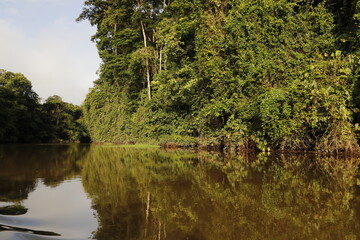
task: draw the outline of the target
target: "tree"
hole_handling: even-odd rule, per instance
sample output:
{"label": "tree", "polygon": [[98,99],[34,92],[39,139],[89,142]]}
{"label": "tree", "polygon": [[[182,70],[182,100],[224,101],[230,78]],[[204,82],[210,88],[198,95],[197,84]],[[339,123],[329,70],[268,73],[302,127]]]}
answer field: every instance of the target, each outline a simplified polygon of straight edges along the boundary
{"label": "tree", "polygon": [[0,70],[0,143],[29,143],[50,142],[59,140],[72,141],[90,141],[85,128],[82,122],[82,112],[80,107],[67,103],[63,102],[59,96],[49,97],[44,104],[40,104],[38,95],[33,91],[31,82],[22,74],[9,72],[4,70]]}
{"label": "tree", "polygon": [[[359,106],[359,72],[357,53],[358,16],[357,1],[284,1],[217,0],[129,1],[121,0],[96,1],[87,1],[79,20],[88,20],[99,29],[93,37],[97,44],[103,63],[100,69],[100,76],[85,100],[84,117],[95,141],[146,141],[150,139],[191,139],[207,144],[213,142],[222,146],[252,147],[262,150],[280,150],[319,149],[330,152],[339,151],[351,151],[358,148],[353,117]],[[360,118],[355,114],[355,122]]]}
{"label": "tree", "polygon": [[83,127],[81,118],[82,114],[81,108],[72,104],[64,102],[61,97],[55,95],[47,98],[43,104],[43,108],[48,115],[51,116],[51,122],[55,129],[55,136],[54,140],[62,142],[62,141],[79,142],[89,142],[90,140],[88,136],[85,128]]}
{"label": "tree", "polygon": [[42,131],[42,124],[41,113],[38,95],[32,90],[31,82],[22,74],[9,72],[1,69],[0,74],[0,93],[1,97],[0,104],[3,107],[0,115],[0,122],[2,123],[0,133],[0,142],[32,142],[41,141],[43,132]]}

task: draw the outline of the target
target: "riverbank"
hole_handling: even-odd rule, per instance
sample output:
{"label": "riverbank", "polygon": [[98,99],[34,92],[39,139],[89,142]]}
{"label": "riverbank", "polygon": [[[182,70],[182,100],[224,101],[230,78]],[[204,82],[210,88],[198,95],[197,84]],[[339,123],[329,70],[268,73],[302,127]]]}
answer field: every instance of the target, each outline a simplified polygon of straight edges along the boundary
{"label": "riverbank", "polygon": [[205,138],[201,139],[196,137],[184,137],[176,136],[174,137],[165,137],[158,139],[147,139],[127,141],[99,142],[93,142],[96,144],[111,146],[119,146],[129,148],[151,148],[174,149],[183,149],[197,151],[208,151],[217,152],[234,155],[245,153],[264,153],[271,154],[269,153],[284,154],[314,154],[324,156],[360,156],[360,152],[358,147],[346,149],[330,150],[325,148],[321,149],[310,148],[296,149],[284,148],[276,149],[266,146],[261,148],[253,141],[249,140],[237,141],[233,139],[221,137]]}

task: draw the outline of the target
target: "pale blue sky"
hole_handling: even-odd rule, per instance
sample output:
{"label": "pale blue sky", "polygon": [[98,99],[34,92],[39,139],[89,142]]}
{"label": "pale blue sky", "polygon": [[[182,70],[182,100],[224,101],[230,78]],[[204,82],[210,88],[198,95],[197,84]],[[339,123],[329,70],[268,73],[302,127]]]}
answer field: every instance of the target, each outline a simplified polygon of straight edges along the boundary
{"label": "pale blue sky", "polygon": [[34,91],[43,99],[53,95],[58,95],[62,97],[64,101],[80,105],[83,101],[88,90],[93,85],[92,82],[97,79],[96,71],[98,70],[100,62],[95,44],[89,40],[95,32],[95,28],[91,27],[88,22],[83,22],[77,23],[75,20],[81,12],[84,0],[0,0],[0,69],[5,69],[9,71],[22,73],[32,82]]}

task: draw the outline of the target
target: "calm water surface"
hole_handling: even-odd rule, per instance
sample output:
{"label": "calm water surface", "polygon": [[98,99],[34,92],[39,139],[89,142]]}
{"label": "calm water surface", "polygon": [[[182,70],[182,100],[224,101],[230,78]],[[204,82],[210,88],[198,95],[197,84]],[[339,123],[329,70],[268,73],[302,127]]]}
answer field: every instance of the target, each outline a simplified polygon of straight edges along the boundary
{"label": "calm water surface", "polygon": [[156,149],[140,149],[93,145],[10,145],[0,147],[0,240],[81,239],[97,239],[101,240],[124,239],[195,239],[215,240],[224,239],[360,239],[360,182],[357,159],[339,159],[308,156],[280,156],[276,157],[264,155],[251,156],[226,157],[213,153],[195,153],[184,151],[168,151]]}

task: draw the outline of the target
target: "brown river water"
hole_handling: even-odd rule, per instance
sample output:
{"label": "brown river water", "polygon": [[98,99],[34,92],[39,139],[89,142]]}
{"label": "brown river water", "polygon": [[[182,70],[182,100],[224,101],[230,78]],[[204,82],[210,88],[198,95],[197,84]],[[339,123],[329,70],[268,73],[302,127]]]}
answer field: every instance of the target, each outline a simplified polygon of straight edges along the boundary
{"label": "brown river water", "polygon": [[136,239],[168,240],[285,239],[337,239],[351,240],[360,239],[360,180],[359,161],[355,158],[322,157],[310,155],[290,155],[244,154],[236,156],[225,156],[219,153],[178,150],[165,150],[154,148],[138,148],[103,145],[0,145],[0,240],[38,240],[61,239],[138,240]]}

